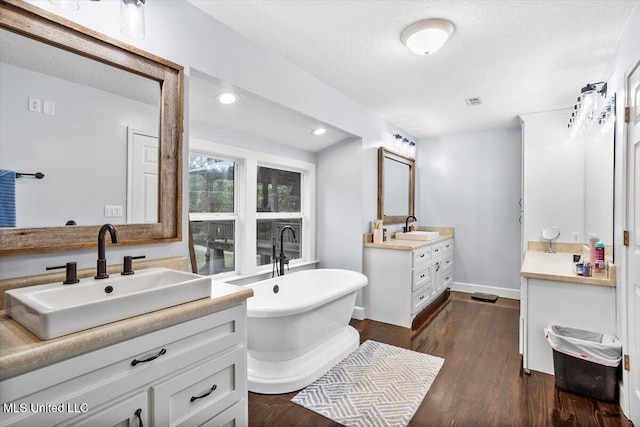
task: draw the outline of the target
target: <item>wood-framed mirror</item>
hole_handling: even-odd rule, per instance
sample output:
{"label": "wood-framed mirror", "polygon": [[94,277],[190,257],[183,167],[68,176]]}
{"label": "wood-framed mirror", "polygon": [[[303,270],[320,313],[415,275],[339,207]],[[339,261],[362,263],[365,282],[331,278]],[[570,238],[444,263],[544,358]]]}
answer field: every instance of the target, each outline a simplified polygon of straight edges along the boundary
{"label": "wood-framed mirror", "polygon": [[[106,213],[110,201],[102,198],[98,215],[69,226],[56,221],[54,225],[27,224],[3,225],[0,229],[0,256],[9,256],[91,248],[95,247],[99,228],[104,223],[115,223],[120,239],[120,244],[131,245],[177,242],[182,238],[182,149],[183,119],[183,67],[109,37],[19,0],[0,0],[0,30],[16,39],[21,38],[63,51],[65,55],[73,55],[80,61],[95,63],[111,69],[110,73],[129,74],[133,80],[141,79],[157,87],[157,111],[152,132],[156,139],[155,160],[157,164],[155,171],[156,184],[149,193],[153,215],[147,221],[122,219],[121,224]],[[64,165],[71,170],[79,163],[89,163],[91,168],[107,167],[114,180],[130,173],[127,165],[112,165],[103,152],[104,144],[90,148],[93,158],[81,159],[68,152]],[[79,170],[74,172],[74,181],[63,186],[63,181],[56,182],[65,192],[83,201],[78,195],[80,189],[89,188],[98,196],[111,181]],[[120,133],[124,140],[124,157],[126,162],[127,136],[130,142],[135,122],[124,125],[119,119]],[[38,207],[45,215],[52,215],[59,207],[68,205],[53,199],[48,206]],[[50,114],[49,120],[62,120],[64,109],[55,104],[54,114]],[[60,177],[42,169],[46,176],[39,182],[50,184]],[[3,153],[0,169],[15,171],[8,159]],[[25,107],[32,101],[21,95],[12,102]],[[63,147],[52,144],[44,154],[51,157]],[[41,167],[36,165],[32,170],[20,165],[20,173],[34,172]],[[128,206],[121,206],[115,215],[127,215]],[[32,112],[41,113],[44,120],[45,111],[34,111],[29,108],[31,117],[37,117]],[[123,196],[124,203],[130,203],[130,192]],[[68,216],[80,215],[77,207]],[[77,126],[83,126],[82,119],[76,118]],[[94,116],[100,117],[101,111],[95,108]],[[84,104],[80,108],[91,109],[91,104]],[[98,80],[94,74],[86,80]],[[94,134],[97,141],[100,132],[96,130]],[[30,185],[37,185],[36,179],[32,179]],[[119,183],[118,188],[130,185]],[[25,141],[11,141],[16,145]],[[19,217],[21,212],[17,211],[13,215]],[[22,157],[31,156],[26,151]],[[17,187],[14,196],[19,196]],[[29,129],[25,122],[25,133]],[[27,182],[22,178],[15,181]],[[125,93],[125,97],[135,98]],[[102,106],[97,102],[94,107]],[[4,126],[6,120],[1,118]]]}
{"label": "wood-framed mirror", "polygon": [[407,217],[415,214],[415,160],[381,147],[378,150],[378,219],[382,219],[385,224],[393,224],[404,223]]}

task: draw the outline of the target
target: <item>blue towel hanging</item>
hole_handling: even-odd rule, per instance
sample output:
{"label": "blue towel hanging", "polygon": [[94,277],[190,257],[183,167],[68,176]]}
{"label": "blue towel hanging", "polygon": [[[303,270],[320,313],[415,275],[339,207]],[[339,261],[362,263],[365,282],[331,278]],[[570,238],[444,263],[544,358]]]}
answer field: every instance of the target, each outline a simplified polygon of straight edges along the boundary
{"label": "blue towel hanging", "polygon": [[0,227],[16,227],[16,211],[15,188],[16,173],[14,171],[4,170],[0,169]]}

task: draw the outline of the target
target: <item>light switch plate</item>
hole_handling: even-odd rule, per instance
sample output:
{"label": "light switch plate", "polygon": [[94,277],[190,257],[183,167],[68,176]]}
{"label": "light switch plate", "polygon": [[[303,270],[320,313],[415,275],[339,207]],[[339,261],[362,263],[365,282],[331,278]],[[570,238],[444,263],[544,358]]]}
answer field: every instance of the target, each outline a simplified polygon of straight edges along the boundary
{"label": "light switch plate", "polygon": [[104,208],[104,217],[107,218],[117,218],[122,217],[123,213],[123,209],[122,206],[114,205],[105,205]]}
{"label": "light switch plate", "polygon": [[55,102],[51,101],[44,100],[43,103],[43,114],[48,115],[54,116],[55,114]]}

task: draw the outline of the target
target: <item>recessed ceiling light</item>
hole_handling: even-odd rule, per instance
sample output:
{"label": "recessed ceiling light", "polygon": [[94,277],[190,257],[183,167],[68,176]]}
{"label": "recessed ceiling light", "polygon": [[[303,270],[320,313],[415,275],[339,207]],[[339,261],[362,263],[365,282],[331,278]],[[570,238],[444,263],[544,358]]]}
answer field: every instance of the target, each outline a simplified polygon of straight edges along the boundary
{"label": "recessed ceiling light", "polygon": [[454,31],[454,26],[450,21],[439,19],[427,19],[415,23],[406,28],[401,35],[402,41],[415,53],[421,55],[429,55],[434,53],[441,48],[452,35]]}
{"label": "recessed ceiling light", "polygon": [[326,129],[324,128],[318,128],[314,130],[313,129],[312,134],[318,136],[322,135],[326,133]]}
{"label": "recessed ceiling light", "polygon": [[478,97],[473,97],[465,99],[466,104],[469,106],[476,106],[484,104],[481,98],[482,97],[476,96]]}
{"label": "recessed ceiling light", "polygon": [[217,98],[220,103],[227,105],[232,104],[236,102],[238,98],[238,95],[232,92],[226,91],[228,92],[223,92],[218,95]]}

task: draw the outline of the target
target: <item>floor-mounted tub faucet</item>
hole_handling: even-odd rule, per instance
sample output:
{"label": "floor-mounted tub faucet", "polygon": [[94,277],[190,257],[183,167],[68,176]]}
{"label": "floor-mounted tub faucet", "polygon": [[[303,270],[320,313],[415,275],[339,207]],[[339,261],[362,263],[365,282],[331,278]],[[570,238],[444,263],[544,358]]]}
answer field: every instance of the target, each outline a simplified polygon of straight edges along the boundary
{"label": "floor-mounted tub faucet", "polygon": [[110,277],[107,273],[106,250],[105,237],[107,230],[111,236],[111,240],[114,244],[119,242],[118,234],[115,228],[112,224],[104,224],[100,229],[98,236],[98,251],[97,270],[96,274],[95,279],[104,279]]}
{"label": "floor-mounted tub faucet", "polygon": [[405,227],[403,228],[403,232],[408,233],[406,232],[410,232],[409,219],[413,218],[414,221],[417,221],[417,218],[414,216],[409,216],[406,218]]}
{"label": "floor-mounted tub faucet", "polygon": [[279,263],[279,274],[280,276],[284,275],[284,268],[285,264],[288,265],[289,261],[286,257],[285,252],[284,254],[283,237],[284,233],[287,229],[291,231],[294,239],[297,237],[293,228],[289,226],[286,226],[282,228],[280,235],[280,254],[276,259]]}

